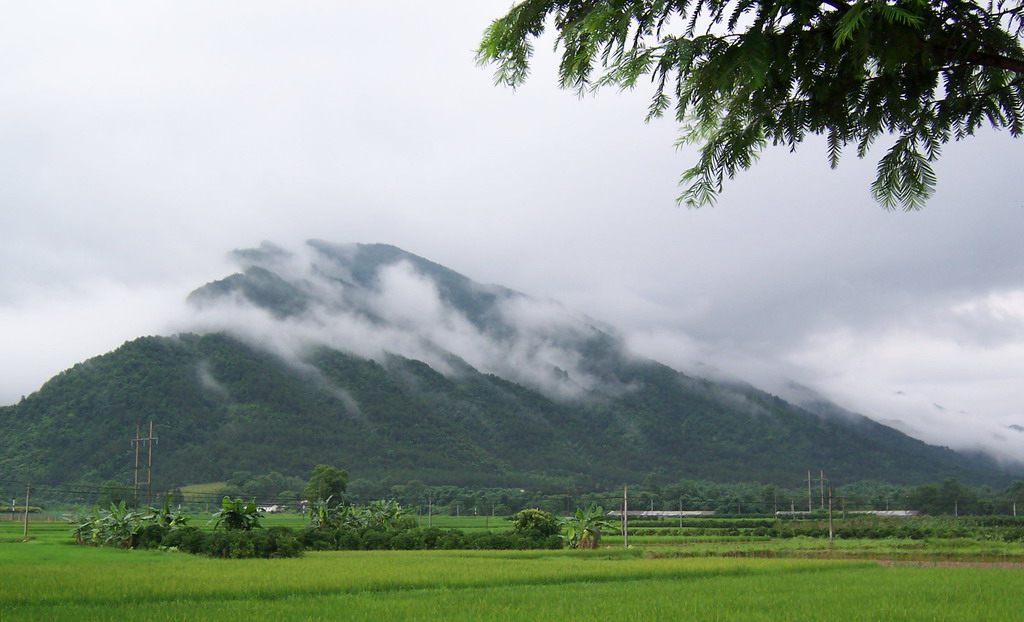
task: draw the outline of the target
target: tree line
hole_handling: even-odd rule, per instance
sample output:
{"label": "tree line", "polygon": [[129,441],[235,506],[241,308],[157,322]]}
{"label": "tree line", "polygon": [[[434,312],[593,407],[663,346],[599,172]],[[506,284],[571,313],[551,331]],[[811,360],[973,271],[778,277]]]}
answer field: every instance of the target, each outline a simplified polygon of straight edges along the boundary
{"label": "tree line", "polygon": [[[719,515],[767,515],[782,511],[812,511],[826,509],[830,490],[835,511],[916,510],[928,515],[1014,515],[1024,512],[1024,480],[1017,480],[1004,487],[972,486],[947,477],[944,481],[904,487],[875,481],[861,481],[829,487],[828,482],[812,481],[810,492],[805,484],[783,488],[774,484],[716,482],[707,480],[664,481],[665,477],[651,472],[643,481],[616,489],[592,490],[569,488],[559,491],[540,491],[523,488],[429,485],[418,479],[399,484],[388,480],[350,479],[347,472],[329,465],[317,465],[309,477],[285,476],[275,472],[256,475],[246,471],[237,471],[222,489],[206,493],[185,493],[178,489],[156,493],[156,500],[169,494],[173,505],[191,511],[205,511],[220,504],[222,497],[253,499],[261,505],[280,505],[291,510],[301,510],[306,504],[331,497],[353,503],[365,503],[377,499],[393,499],[416,515],[486,516],[505,517],[528,508],[537,508],[556,515],[567,515],[591,502],[610,509],[621,509],[625,491],[630,510],[661,510],[713,511]],[[107,506],[124,502],[128,508],[141,507],[153,500],[136,499],[134,488],[112,480],[97,486],[33,487],[33,505],[52,511],[64,509],[74,504]],[[23,505],[25,484],[9,482],[0,485],[11,489],[4,497]]]}

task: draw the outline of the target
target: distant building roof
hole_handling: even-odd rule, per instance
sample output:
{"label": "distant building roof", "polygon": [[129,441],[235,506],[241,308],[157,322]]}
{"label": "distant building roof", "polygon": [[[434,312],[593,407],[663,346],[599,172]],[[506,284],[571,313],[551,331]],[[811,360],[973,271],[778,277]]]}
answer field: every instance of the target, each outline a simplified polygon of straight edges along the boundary
{"label": "distant building roof", "polygon": [[[712,516],[715,515],[715,511],[679,511],[675,510],[663,511],[637,510],[630,510],[626,513],[628,517],[650,518],[668,518]],[[607,515],[621,517],[622,512],[618,510],[606,512]]]}

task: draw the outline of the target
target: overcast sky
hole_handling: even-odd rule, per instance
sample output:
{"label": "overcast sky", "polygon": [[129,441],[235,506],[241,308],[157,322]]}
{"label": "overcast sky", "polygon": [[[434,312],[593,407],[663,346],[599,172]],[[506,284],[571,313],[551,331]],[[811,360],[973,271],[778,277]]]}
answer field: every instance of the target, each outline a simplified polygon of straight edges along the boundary
{"label": "overcast sky", "polygon": [[391,243],[480,280],[551,298],[618,328],[635,350],[690,372],[731,374],[781,394],[788,379],[804,383],[842,404],[932,442],[965,448],[981,446],[1024,459],[1024,435],[1006,426],[1024,424],[1024,196],[1019,192],[1024,142],[989,132],[944,149],[937,194],[922,213],[885,212],[868,195],[876,160],[846,157],[837,171],[829,170],[821,141],[811,141],[798,152],[768,150],[756,167],[729,183],[717,206],[694,211],[674,206],[679,174],[695,160],[694,149],[674,150],[677,127],[670,119],[643,124],[648,92],[607,92],[583,99],[557,89],[549,40],[540,45],[532,80],[517,92],[493,85],[491,69],[475,66],[474,50],[484,27],[509,6],[508,0],[461,0],[446,2],[33,2],[8,5],[0,24],[0,401],[11,404],[63,369],[138,336],[169,333],[183,326],[185,294],[232,271],[226,252],[269,240],[292,247],[307,239]]}

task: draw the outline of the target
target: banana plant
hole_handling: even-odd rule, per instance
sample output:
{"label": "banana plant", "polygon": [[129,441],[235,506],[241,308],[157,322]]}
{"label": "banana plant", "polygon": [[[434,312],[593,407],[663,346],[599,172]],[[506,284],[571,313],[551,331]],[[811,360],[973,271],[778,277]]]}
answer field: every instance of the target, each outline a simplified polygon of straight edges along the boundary
{"label": "banana plant", "polygon": [[65,520],[71,524],[71,532],[75,538],[76,544],[85,544],[96,545],[100,543],[101,527],[101,520],[99,508],[95,507],[92,513],[89,513],[76,504],[74,507],[74,513],[70,515],[64,516]]}
{"label": "banana plant", "polygon": [[216,521],[214,525],[214,531],[223,524],[226,530],[235,530],[246,531],[262,527],[259,523],[262,510],[255,503],[254,498],[247,503],[240,498],[233,500],[226,496],[222,500],[221,509],[216,512],[210,522]]}
{"label": "banana plant", "polygon": [[139,512],[127,507],[123,499],[119,504],[111,504],[109,512],[100,518],[100,535],[104,544],[116,546],[123,548],[131,548],[134,543],[135,537],[141,527],[143,515]]}
{"label": "banana plant", "polygon": [[402,508],[398,502],[394,500],[385,501],[383,500],[379,500],[368,503],[363,509],[369,526],[381,528],[385,530],[396,530],[404,528],[408,525],[409,520],[405,518],[411,514],[412,510],[408,508]]}
{"label": "banana plant", "polygon": [[563,537],[571,548],[590,549],[596,548],[602,534],[602,529],[611,528],[611,523],[605,516],[603,508],[591,502],[584,508],[577,508],[576,513],[572,516],[561,519],[562,524],[566,529],[566,533]]}
{"label": "banana plant", "polygon": [[189,519],[186,515],[172,508],[172,500],[173,494],[169,493],[165,497],[161,508],[147,507],[148,514],[144,516],[144,520],[160,525],[173,528],[182,527],[186,526]]}
{"label": "banana plant", "polygon": [[336,528],[341,526],[342,504],[332,507],[331,502],[334,496],[328,496],[327,499],[313,501],[309,509],[310,517],[310,527],[320,529]]}

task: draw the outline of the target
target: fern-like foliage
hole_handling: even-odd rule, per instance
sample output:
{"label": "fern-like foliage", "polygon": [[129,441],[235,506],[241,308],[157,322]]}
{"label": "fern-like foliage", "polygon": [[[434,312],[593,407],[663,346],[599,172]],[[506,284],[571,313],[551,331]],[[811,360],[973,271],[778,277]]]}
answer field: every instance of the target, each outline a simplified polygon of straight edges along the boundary
{"label": "fern-like foliage", "polygon": [[985,125],[1019,136],[1024,128],[1024,3],[1020,0],[857,0],[525,0],[488,26],[476,55],[479,63],[496,65],[496,82],[515,87],[528,77],[534,42],[551,24],[557,32],[555,47],[561,49],[560,86],[585,93],[609,86],[632,89],[647,75],[654,88],[646,118],[660,117],[671,111],[683,127],[680,143],[700,143],[700,160],[682,175],[683,192],[678,201],[693,207],[714,203],[725,178],[750,167],[767,144],[797,146],[809,135],[825,135],[830,165],[837,166],[845,147],[855,144],[858,157],[864,157],[878,138],[894,141],[879,163],[871,194],[886,208],[919,209],[933,193],[937,182],[932,165],[946,142],[966,138]]}

